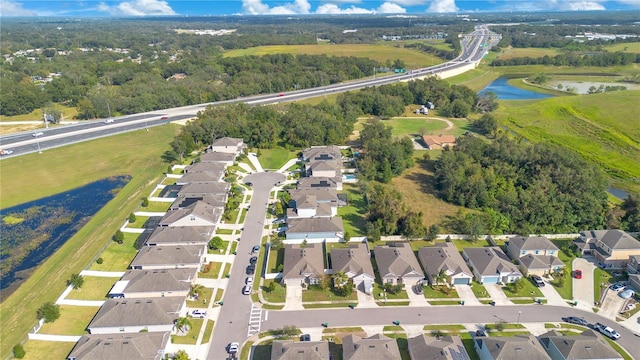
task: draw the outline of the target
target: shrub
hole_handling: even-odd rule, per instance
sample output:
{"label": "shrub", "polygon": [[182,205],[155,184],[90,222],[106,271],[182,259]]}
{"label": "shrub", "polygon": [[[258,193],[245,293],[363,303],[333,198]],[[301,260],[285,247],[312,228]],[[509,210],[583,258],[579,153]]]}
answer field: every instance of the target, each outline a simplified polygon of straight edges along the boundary
{"label": "shrub", "polygon": [[101,257],[99,257],[96,261],[97,264],[102,264],[103,262],[103,258]]}
{"label": "shrub", "polygon": [[283,270],[283,264],[278,264],[277,268],[277,272],[282,272]]}
{"label": "shrub", "polygon": [[136,217],[134,213],[132,213],[134,212],[130,213],[129,218],[128,216],[129,223],[135,223],[137,218]]}
{"label": "shrub", "polygon": [[123,244],[124,240],[124,234],[121,230],[117,230],[114,235],[113,237],[113,241],[117,242],[119,244]]}
{"label": "shrub", "polygon": [[18,359],[23,359],[26,354],[26,353],[22,345],[20,344],[18,344],[13,347],[13,356]]}
{"label": "shrub", "polygon": [[149,205],[149,201],[147,197],[143,197],[142,200],[142,206],[144,207],[148,207]]}
{"label": "shrub", "polygon": [[38,320],[43,319],[47,323],[53,322],[60,317],[60,307],[52,302],[47,302],[41,306],[37,311],[36,315]]}

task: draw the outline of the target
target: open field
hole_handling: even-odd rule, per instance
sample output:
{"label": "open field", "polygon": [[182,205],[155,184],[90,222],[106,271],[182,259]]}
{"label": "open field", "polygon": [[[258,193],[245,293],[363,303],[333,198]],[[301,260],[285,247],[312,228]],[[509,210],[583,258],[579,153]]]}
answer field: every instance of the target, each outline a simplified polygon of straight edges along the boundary
{"label": "open field", "polygon": [[82,288],[73,290],[67,295],[66,299],[85,300],[106,300],[107,295],[113,286],[119,279],[110,277],[83,276],[84,282]]}
{"label": "open field", "polygon": [[[0,122],[11,121],[36,121],[39,127],[43,127],[43,108],[38,108],[28,114],[23,114],[19,115],[11,116],[0,115]],[[73,120],[73,117],[77,115],[77,107],[70,107],[55,103],[54,103],[53,107],[57,110],[62,111],[62,121],[69,121]]]}
{"label": "open field", "polygon": [[296,157],[299,151],[291,151],[284,149],[278,148],[280,149],[260,149],[260,154],[259,159],[261,166],[265,169],[273,170],[277,170],[287,162],[288,160]]}
{"label": "open field", "polygon": [[39,331],[40,334],[63,335],[81,335],[89,333],[86,328],[100,308],[99,307],[60,305],[60,318],[51,323],[45,323]]}
{"label": "open field", "polygon": [[640,53],[640,42],[634,42],[630,43],[618,43],[610,45],[604,46],[604,49],[610,52],[623,51],[621,52],[636,53],[636,54]]}
{"label": "open field", "polygon": [[23,345],[26,353],[24,360],[58,359],[66,359],[76,343],[72,342],[57,342],[51,341],[29,340]]}
{"label": "open field", "polygon": [[340,207],[338,209],[338,216],[342,216],[343,220],[345,233],[348,232],[352,236],[362,236],[365,234],[366,218],[366,202],[363,195],[359,190],[358,186],[353,184],[343,184],[343,192],[347,193],[349,205]]}
{"label": "open field", "polygon": [[632,179],[640,179],[640,145],[637,141],[640,136],[640,127],[632,125],[633,119],[637,119],[638,106],[637,99],[640,91],[622,91],[620,92],[544,99],[539,101],[502,101],[500,107],[495,113],[501,124],[514,133],[532,142],[548,142],[571,149],[581,154],[586,158],[602,166],[618,186],[640,193],[640,184]]}
{"label": "open field", "polygon": [[124,239],[123,244],[119,244],[113,241],[110,241],[99,256],[103,259],[103,263],[99,264],[95,261],[87,267],[92,270],[103,271],[125,271],[137,253],[137,249],[135,247],[136,242],[140,234],[132,233],[124,233]]}
{"label": "open field", "polygon": [[560,53],[558,50],[551,48],[510,48],[504,50],[498,55],[497,59],[504,60],[513,58],[530,57],[535,58],[542,57],[546,55],[552,57]]}
{"label": "open field", "polygon": [[3,207],[8,207],[75,188],[106,177],[122,174],[132,175],[131,181],[73,237],[37,268],[29,279],[11,295],[4,299],[0,308],[0,335],[2,339],[0,358],[6,358],[12,347],[23,339],[35,322],[31,320],[37,308],[46,301],[54,301],[62,293],[71,274],[77,273],[94,261],[105,246],[111,243],[110,238],[129,214],[139,206],[139,199],[147,195],[166,168],[166,164],[161,161],[160,157],[180,127],[171,125],[150,128],[148,132],[138,131],[54,149],[47,149],[41,154],[32,154],[2,160],[2,171],[0,175],[0,190]]}
{"label": "open field", "polygon": [[368,44],[328,44],[324,43],[313,45],[278,45],[251,47],[253,48],[232,50],[223,54],[224,57],[252,56],[259,56],[279,53],[317,55],[362,57],[369,58],[384,63],[388,60],[393,61],[397,59],[403,60],[408,69],[419,68],[439,64],[442,60],[434,56],[412,49],[404,48],[391,43],[385,42],[386,43]]}
{"label": "open field", "polygon": [[402,135],[418,136],[422,132],[428,134],[443,133],[443,130],[447,128],[447,124],[443,121],[430,118],[427,116],[422,117],[417,117],[407,118],[401,117],[388,120],[382,120],[383,124],[393,127],[392,134],[394,136],[404,136]]}

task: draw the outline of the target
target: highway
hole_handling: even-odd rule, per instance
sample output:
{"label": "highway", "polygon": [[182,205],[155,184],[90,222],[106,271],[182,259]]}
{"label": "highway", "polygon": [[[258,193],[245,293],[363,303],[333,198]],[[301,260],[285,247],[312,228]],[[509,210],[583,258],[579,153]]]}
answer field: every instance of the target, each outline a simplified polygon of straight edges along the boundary
{"label": "highway", "polygon": [[[480,61],[490,46],[497,43],[497,34],[490,32],[484,25],[480,25],[471,33],[466,35],[461,39],[462,53],[455,59],[445,63],[420,69],[410,70],[404,73],[365,79],[319,87],[275,94],[259,95],[236,99],[161,110],[113,118],[113,122],[108,123],[103,120],[82,121],[72,125],[58,125],[33,131],[10,134],[0,137],[0,148],[14,152],[1,158],[6,158],[18,156],[112,135],[125,132],[143,130],[149,127],[161,125],[170,122],[193,118],[208,106],[214,106],[242,102],[251,105],[263,105],[294,101],[337,93],[356,90],[369,87],[406,81],[441,74],[445,72],[469,66]],[[33,135],[42,132],[38,137]]]}

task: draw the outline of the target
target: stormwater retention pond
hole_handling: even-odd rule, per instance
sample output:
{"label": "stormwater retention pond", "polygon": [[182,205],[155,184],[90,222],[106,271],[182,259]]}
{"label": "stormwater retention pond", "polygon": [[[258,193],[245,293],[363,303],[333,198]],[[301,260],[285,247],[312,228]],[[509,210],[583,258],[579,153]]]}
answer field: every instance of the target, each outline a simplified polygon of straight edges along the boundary
{"label": "stormwater retention pond", "polygon": [[130,176],[116,176],[94,182],[79,188],[9,208],[0,210],[0,217],[2,221],[2,247],[0,251],[0,292],[3,299],[15,290],[34,271],[36,267],[50,256],[90,220],[92,216],[96,213],[116,195],[118,191],[128,183]]}
{"label": "stormwater retention pond", "polygon": [[481,95],[487,92],[494,92],[499,100],[528,100],[541,99],[551,97],[554,95],[545,94],[523,89],[513,86],[508,83],[509,78],[501,77],[495,80],[478,93]]}

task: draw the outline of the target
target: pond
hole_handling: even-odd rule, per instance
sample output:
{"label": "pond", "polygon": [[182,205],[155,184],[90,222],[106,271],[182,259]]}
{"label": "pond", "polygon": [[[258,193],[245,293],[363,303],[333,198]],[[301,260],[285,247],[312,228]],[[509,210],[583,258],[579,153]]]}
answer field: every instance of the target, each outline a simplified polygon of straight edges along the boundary
{"label": "pond", "polygon": [[118,191],[128,183],[130,176],[118,176],[97,181],[76,189],[5,209],[0,210],[0,216],[2,220],[2,248],[0,252],[0,288],[3,299],[16,289],[33,271],[41,263],[51,255],[89,221],[94,214],[116,195]]}
{"label": "pond", "polygon": [[527,100],[540,99],[552,97],[552,95],[536,92],[519,88],[508,84],[508,78],[504,77],[499,77],[478,93],[481,95],[490,91],[495,93],[500,100]]}

